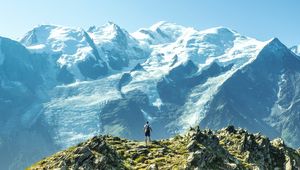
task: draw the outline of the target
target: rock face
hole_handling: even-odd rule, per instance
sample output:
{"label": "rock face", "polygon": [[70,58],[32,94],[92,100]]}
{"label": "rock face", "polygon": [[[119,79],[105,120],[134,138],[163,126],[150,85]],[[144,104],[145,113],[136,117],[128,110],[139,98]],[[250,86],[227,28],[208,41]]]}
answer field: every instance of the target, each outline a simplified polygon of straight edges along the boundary
{"label": "rock face", "polygon": [[[299,133],[293,133],[293,132],[286,129],[293,127],[296,132],[299,128],[295,125],[294,121],[299,120],[298,112],[299,114],[299,108],[294,106],[294,107],[289,108],[294,101],[299,96],[291,91],[297,88],[290,85],[298,82],[299,78],[300,65],[299,58],[292,53],[277,39],[273,39],[261,50],[256,59],[256,60],[246,66],[242,69],[236,72],[223,84],[218,93],[211,102],[211,106],[208,110],[207,115],[201,122],[204,127],[208,127],[214,129],[219,129],[229,124],[233,124],[240,127],[247,127],[247,129],[253,132],[259,132],[262,128],[261,132],[271,138],[278,137],[278,129],[281,129],[281,137],[285,139],[290,146],[299,147],[299,142],[295,141],[299,138]],[[288,119],[282,115],[289,115],[289,119]]]}
{"label": "rock face", "polygon": [[[279,137],[283,138],[286,145],[296,148],[300,147],[300,58],[277,39],[264,42],[242,35],[235,31],[222,27],[200,30],[166,22],[160,22],[147,29],[141,29],[134,33],[130,33],[112,22],[99,27],[92,27],[86,30],[61,26],[43,25],[36,27],[27,33],[19,42],[0,37],[0,169],[19,170],[46,156],[84,141],[98,134],[109,134],[135,140],[142,140],[140,129],[147,120],[157,129],[162,130],[155,137],[159,139],[167,138],[176,134],[186,132],[189,128],[200,124],[202,128],[217,130],[232,124],[246,129],[254,133],[259,132],[273,139]],[[193,157],[198,157],[203,153],[195,153]],[[195,146],[191,143],[191,149]]]}
{"label": "rock face", "polygon": [[[22,165],[21,160],[38,160],[42,157],[56,152],[58,148],[54,146],[45,129],[44,125],[39,123],[35,124],[38,118],[30,114],[25,117],[22,116],[29,107],[40,109],[38,103],[44,100],[44,89],[52,84],[50,80],[52,75],[48,72],[45,71],[51,67],[51,63],[46,59],[48,55],[42,54],[32,54],[23,46],[19,42],[11,40],[7,38],[0,37],[0,117],[0,169],[24,169],[24,165]],[[28,121],[33,122],[28,124]],[[49,83],[45,83],[46,80]],[[33,133],[32,129],[35,129]],[[29,128],[32,124],[33,126]]]}
{"label": "rock face", "polygon": [[300,167],[300,152],[286,146],[283,140],[278,138],[271,141],[266,137],[258,133],[252,134],[241,128],[235,129],[232,125],[217,131],[205,130],[200,130],[199,127],[191,128],[186,134],[176,136],[173,138],[156,141],[152,141],[150,145],[146,146],[143,143],[106,135],[107,136],[96,136],[85,142],[79,144],[64,151],[59,152],[32,165],[28,170],[51,169],[147,169],[151,170],[164,169],[225,169],[229,170],[258,169],[262,170],[267,169],[283,169],[292,170]]}

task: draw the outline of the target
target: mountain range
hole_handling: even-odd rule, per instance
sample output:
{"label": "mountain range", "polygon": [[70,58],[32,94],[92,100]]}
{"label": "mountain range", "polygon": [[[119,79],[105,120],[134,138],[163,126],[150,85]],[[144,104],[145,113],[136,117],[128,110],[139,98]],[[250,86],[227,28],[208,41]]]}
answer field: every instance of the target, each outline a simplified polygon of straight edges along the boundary
{"label": "mountain range", "polygon": [[109,134],[134,139],[143,139],[142,128],[146,119],[152,124],[155,138],[160,139],[184,132],[191,127],[199,124],[201,128],[220,129],[230,124],[245,128],[251,132],[259,132],[271,138],[280,137],[284,139],[287,145],[295,148],[300,146],[300,88],[300,60],[297,48],[287,48],[277,37],[264,42],[242,35],[231,29],[223,27],[216,27],[201,31],[193,28],[167,22],[159,22],[148,28],[142,28],[132,34],[114,23],[110,22],[100,27],[93,26],[87,29],[50,25],[41,25],[34,28],[18,41],[0,37],[0,151],[0,169],[21,169],[45,156],[83,141],[97,134]]}

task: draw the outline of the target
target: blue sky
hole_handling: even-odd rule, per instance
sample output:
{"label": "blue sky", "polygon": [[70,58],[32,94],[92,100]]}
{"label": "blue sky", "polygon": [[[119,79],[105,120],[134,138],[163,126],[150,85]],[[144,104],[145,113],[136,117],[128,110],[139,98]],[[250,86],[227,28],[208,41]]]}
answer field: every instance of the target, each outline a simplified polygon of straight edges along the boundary
{"label": "blue sky", "polygon": [[277,37],[283,42],[289,46],[296,44],[300,44],[300,0],[199,0],[105,0],[9,0],[0,0],[0,36],[9,37],[15,39],[23,35],[34,26],[41,24],[51,24],[71,26],[87,28],[92,25],[102,25],[108,21],[112,21],[131,32],[143,27],[148,27],[157,22],[163,20],[177,23],[182,25],[194,27],[198,29],[203,29],[218,26],[223,26],[231,28],[239,32],[244,35],[254,37],[260,40],[267,40],[273,37]]}

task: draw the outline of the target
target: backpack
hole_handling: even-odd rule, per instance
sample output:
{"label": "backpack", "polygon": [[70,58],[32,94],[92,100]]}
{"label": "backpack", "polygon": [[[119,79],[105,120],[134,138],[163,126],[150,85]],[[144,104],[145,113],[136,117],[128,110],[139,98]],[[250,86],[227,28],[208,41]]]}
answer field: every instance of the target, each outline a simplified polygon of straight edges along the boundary
{"label": "backpack", "polygon": [[149,124],[146,124],[145,127],[145,132],[150,132],[151,128]]}

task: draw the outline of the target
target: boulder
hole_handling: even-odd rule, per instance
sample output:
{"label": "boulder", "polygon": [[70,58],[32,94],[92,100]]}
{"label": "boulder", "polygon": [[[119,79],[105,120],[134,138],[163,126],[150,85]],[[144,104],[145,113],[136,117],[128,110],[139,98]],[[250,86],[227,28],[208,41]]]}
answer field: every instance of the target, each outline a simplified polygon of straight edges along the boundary
{"label": "boulder", "polygon": [[147,170],[158,170],[158,165],[154,163],[154,164],[149,165],[147,168]]}

